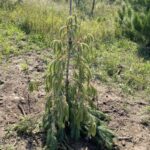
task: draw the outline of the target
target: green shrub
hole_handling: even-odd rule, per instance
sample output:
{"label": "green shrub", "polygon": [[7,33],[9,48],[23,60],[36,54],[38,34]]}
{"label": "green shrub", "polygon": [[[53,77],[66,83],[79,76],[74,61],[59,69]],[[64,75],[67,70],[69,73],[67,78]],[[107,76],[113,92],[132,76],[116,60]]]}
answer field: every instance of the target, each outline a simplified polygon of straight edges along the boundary
{"label": "green shrub", "polygon": [[142,0],[144,1],[138,0],[125,0],[123,5],[119,12],[119,17],[120,23],[122,27],[123,31],[123,33],[132,39],[141,43],[145,45],[149,45],[150,43],[150,0]]}

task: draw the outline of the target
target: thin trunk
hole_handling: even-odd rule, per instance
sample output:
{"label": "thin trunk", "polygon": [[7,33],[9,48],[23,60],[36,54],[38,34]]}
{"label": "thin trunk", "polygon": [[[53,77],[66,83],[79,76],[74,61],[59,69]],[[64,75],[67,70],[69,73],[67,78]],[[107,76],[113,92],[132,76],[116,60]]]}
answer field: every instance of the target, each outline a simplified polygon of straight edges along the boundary
{"label": "thin trunk", "polygon": [[76,5],[78,8],[80,4],[80,0],[75,0]]}
{"label": "thin trunk", "polygon": [[93,0],[91,12],[92,17],[94,14],[94,12],[96,1],[97,0]]}
{"label": "thin trunk", "polygon": [[[69,33],[68,38],[68,46],[67,59],[66,74],[66,82],[65,80],[66,84],[65,82],[66,86],[65,84],[66,92],[66,99],[68,103],[70,103],[69,100],[70,102],[69,97],[69,73],[70,59],[71,55],[70,57],[70,52],[72,48],[72,41],[71,28],[69,32],[68,30]],[[69,3],[69,15],[72,16],[72,0],[70,0]]]}
{"label": "thin trunk", "polygon": [[78,0],[78,7],[80,4],[80,0]]}
{"label": "thin trunk", "polygon": [[72,16],[72,0],[70,0],[70,4],[69,15]]}

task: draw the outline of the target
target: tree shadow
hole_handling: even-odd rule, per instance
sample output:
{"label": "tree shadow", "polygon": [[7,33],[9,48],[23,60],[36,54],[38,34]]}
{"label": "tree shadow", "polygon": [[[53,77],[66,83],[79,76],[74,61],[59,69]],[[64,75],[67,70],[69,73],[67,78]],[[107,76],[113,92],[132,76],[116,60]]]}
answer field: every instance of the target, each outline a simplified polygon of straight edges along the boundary
{"label": "tree shadow", "polygon": [[27,146],[25,146],[27,150],[33,150],[40,146],[40,147],[44,147],[44,143],[45,139],[44,138],[44,134],[42,133],[34,133],[36,134],[30,133],[31,134],[23,133],[19,133],[18,136],[19,136],[21,140],[25,141],[26,145]]}
{"label": "tree shadow", "polygon": [[140,46],[138,50],[138,56],[144,58],[144,60],[150,60],[150,46],[145,47],[141,46]]}

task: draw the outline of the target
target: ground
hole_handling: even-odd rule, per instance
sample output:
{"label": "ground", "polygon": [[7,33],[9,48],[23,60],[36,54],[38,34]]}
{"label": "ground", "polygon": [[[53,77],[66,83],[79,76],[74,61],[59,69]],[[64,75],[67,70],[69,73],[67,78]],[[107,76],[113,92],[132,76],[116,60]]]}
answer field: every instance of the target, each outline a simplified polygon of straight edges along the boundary
{"label": "ground", "polygon": [[[20,121],[22,117],[28,116],[34,119],[42,115],[44,111],[45,101],[45,93],[43,84],[44,82],[44,73],[46,66],[47,61],[51,56],[49,50],[45,50],[38,52],[29,52],[25,54],[18,56],[12,56],[8,62],[3,62],[0,66],[0,150],[42,150],[42,133],[35,134],[29,135],[18,135],[14,133],[10,135],[7,134],[12,125],[16,124]],[[98,91],[98,99],[96,103],[97,107],[104,112],[109,115],[111,120],[108,125],[111,130],[117,135],[117,139],[114,140],[117,149],[124,150],[150,150],[150,129],[149,116],[144,113],[145,108],[148,104],[148,102],[143,100],[141,95],[140,97],[129,96],[121,91],[119,88],[115,88],[109,85],[105,85],[99,81],[93,81],[94,84]],[[72,144],[76,150],[94,150],[94,147],[89,145],[87,141],[83,141],[78,144]],[[31,80],[35,80],[39,84],[38,91],[32,93],[28,91],[28,84]]]}

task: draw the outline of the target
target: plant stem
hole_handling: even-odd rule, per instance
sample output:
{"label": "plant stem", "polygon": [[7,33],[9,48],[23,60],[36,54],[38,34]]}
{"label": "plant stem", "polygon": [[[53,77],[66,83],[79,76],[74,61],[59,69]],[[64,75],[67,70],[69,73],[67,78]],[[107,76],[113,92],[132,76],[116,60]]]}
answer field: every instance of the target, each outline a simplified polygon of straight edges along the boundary
{"label": "plant stem", "polygon": [[72,0],[70,0],[70,3],[69,6],[70,4],[69,15],[72,16]]}
{"label": "plant stem", "polygon": [[91,15],[92,17],[94,14],[94,12],[96,0],[93,0],[92,4]]}
{"label": "plant stem", "polygon": [[[70,57],[70,52],[72,48],[72,40],[71,29],[69,29],[68,41],[68,45],[67,58],[66,74],[65,89],[66,87],[66,99],[69,104],[69,73],[70,59],[71,55]],[[72,0],[70,0],[69,3],[69,9],[70,7],[69,11],[69,15],[72,16]]]}

